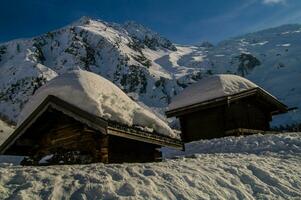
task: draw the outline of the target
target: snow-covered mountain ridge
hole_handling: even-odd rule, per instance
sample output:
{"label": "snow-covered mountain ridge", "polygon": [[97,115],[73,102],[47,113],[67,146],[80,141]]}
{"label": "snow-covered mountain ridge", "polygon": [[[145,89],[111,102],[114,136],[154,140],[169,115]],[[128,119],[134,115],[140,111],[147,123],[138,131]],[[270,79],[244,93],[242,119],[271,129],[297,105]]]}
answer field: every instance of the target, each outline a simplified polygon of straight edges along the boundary
{"label": "snow-covered mountain ridge", "polygon": [[[297,84],[301,77],[301,70],[299,66],[301,47],[301,25],[289,25],[250,34],[222,42],[215,47],[207,43],[197,46],[177,45],[147,28],[133,22],[128,22],[123,25],[101,21],[84,17],[79,20],[58,30],[52,31],[40,36],[29,39],[15,40],[0,44],[0,112],[2,116],[15,121],[28,98],[42,85],[53,78],[68,71],[80,68],[101,75],[114,83],[134,99],[143,103],[162,113],[173,96],[177,94],[188,85],[206,76],[217,73],[231,73],[245,76],[272,93],[290,106],[301,106],[301,84]],[[297,123],[301,122],[301,113],[297,111],[279,119],[276,124],[282,123],[286,124]]]}

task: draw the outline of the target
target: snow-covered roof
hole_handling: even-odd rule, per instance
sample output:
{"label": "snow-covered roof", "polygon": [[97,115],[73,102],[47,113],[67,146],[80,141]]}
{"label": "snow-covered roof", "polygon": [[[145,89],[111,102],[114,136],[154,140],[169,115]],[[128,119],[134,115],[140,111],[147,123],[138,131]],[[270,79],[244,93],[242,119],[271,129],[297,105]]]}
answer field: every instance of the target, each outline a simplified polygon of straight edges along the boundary
{"label": "snow-covered roof", "polygon": [[178,137],[167,124],[153,113],[142,107],[132,100],[120,89],[111,82],[104,78],[96,74],[81,70],[75,70],[57,77],[53,79],[37,90],[34,96],[31,97],[19,116],[18,126],[43,102],[43,101],[47,96],[51,95],[55,96],[88,112],[96,116],[130,126],[135,125],[140,127],[148,131],[154,131],[173,138]]}
{"label": "snow-covered roof", "polygon": [[196,83],[186,88],[178,95],[174,97],[169,105],[169,110],[173,110],[179,108],[202,102],[221,97],[235,94],[244,91],[255,88],[260,88],[256,84],[242,77],[236,75],[224,74],[219,74],[217,75],[213,75],[202,79]]}

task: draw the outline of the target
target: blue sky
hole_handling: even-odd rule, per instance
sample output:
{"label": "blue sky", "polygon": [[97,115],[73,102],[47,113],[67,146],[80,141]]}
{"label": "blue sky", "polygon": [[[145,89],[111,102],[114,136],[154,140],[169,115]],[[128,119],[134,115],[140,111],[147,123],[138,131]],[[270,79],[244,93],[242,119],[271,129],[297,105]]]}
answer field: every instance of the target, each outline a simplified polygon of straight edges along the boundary
{"label": "blue sky", "polygon": [[184,44],[195,44],[207,40],[215,43],[224,39],[245,33],[283,24],[292,23],[301,23],[301,0],[59,0],[1,0],[0,15],[0,42],[6,41],[17,38],[32,37],[63,26],[79,18],[84,15],[109,21],[120,23],[130,20],[143,24],[160,33],[174,42]]}

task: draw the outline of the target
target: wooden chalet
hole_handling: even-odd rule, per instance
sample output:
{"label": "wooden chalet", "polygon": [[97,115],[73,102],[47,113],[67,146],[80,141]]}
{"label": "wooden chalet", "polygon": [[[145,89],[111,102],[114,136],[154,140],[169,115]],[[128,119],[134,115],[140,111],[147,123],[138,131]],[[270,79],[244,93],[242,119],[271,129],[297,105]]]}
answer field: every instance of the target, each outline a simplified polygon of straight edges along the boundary
{"label": "wooden chalet", "polygon": [[89,113],[55,96],[49,95],[17,128],[7,140],[3,144],[0,148],[0,153],[7,155],[16,155],[27,156],[27,159],[23,160],[23,164],[38,165],[43,157],[51,155],[50,164],[58,164],[63,163],[67,164],[100,162],[107,163],[138,162],[144,162],[157,161],[161,160],[161,156],[160,147],[165,146],[182,149],[182,144],[180,140],[174,139],[157,133],[149,132],[133,127],[107,120]]}
{"label": "wooden chalet", "polygon": [[[272,115],[284,113],[288,111],[287,106],[282,103],[273,96],[253,83],[241,77],[233,75],[218,75],[205,78],[194,86],[193,85],[184,90],[183,93],[175,97],[176,101],[180,101],[180,103],[174,102],[166,113],[167,117],[176,117],[179,119],[182,133],[181,137],[183,142],[188,142],[196,140],[216,138],[231,135],[236,135],[261,133],[270,129],[269,123],[272,119]],[[231,87],[232,91],[228,92]]]}

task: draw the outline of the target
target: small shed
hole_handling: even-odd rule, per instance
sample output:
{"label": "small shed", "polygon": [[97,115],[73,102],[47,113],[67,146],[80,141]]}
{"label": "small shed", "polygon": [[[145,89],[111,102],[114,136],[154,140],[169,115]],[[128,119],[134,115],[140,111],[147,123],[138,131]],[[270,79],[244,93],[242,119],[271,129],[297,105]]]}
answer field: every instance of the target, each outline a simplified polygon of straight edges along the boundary
{"label": "small shed", "polygon": [[269,123],[272,119],[272,115],[274,115],[287,112],[288,108],[276,98],[260,87],[248,80],[240,76],[225,74],[220,74],[207,77],[202,79],[198,82],[184,89],[183,92],[173,98],[166,113],[167,117],[177,117],[180,122],[183,142],[188,142],[196,140],[222,137],[230,135],[247,134],[251,134],[269,130],[270,128]]}
{"label": "small shed", "polygon": [[22,164],[38,165],[41,164],[71,164],[101,162],[106,163],[139,162],[148,162],[161,160],[161,156],[160,147],[165,146],[182,149],[182,143],[177,135],[170,129],[168,125],[154,114],[145,108],[143,108],[133,101],[116,86],[107,80],[95,74],[85,71],[79,70],[65,74],[53,79],[39,89],[36,93],[29,101],[21,113],[17,128],[7,140],[0,146],[0,154],[26,156]]}

